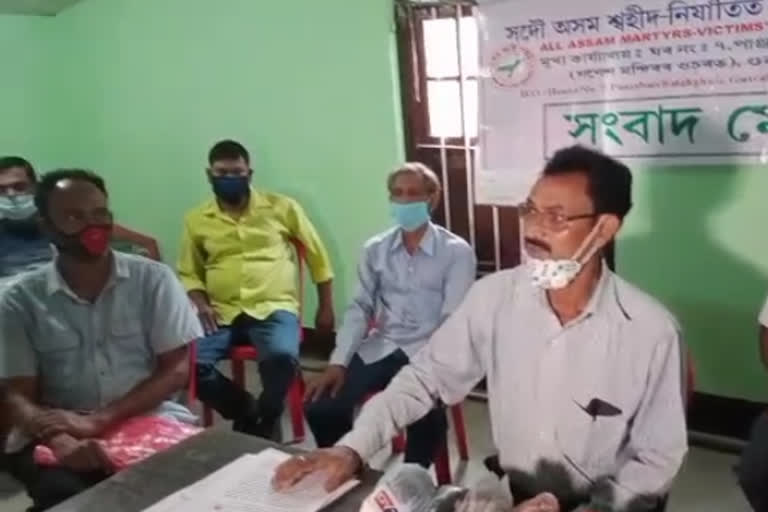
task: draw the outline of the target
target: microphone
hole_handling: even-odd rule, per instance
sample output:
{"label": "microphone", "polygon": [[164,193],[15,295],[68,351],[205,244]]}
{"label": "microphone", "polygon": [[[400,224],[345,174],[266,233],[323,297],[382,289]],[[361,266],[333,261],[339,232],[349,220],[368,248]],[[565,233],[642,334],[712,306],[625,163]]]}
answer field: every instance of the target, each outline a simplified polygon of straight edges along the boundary
{"label": "microphone", "polygon": [[494,476],[493,480],[481,480],[475,483],[472,488],[468,491],[456,505],[452,512],[513,512],[513,506],[511,494],[503,492],[500,483]]}
{"label": "microphone", "polygon": [[471,490],[461,487],[448,485],[437,488],[429,472],[420,466],[406,463],[381,479],[372,493],[363,502],[359,512],[511,512],[513,508],[511,497],[501,492],[498,483],[494,485],[480,483]]}
{"label": "microphone", "polygon": [[455,512],[460,504],[468,494],[468,490],[462,487],[452,486],[440,486],[435,494],[429,509],[429,512]]}
{"label": "microphone", "polygon": [[392,473],[386,475],[381,479],[372,493],[363,501],[360,512],[425,512],[429,511],[437,490],[428,471],[420,466],[413,464],[405,464]]}

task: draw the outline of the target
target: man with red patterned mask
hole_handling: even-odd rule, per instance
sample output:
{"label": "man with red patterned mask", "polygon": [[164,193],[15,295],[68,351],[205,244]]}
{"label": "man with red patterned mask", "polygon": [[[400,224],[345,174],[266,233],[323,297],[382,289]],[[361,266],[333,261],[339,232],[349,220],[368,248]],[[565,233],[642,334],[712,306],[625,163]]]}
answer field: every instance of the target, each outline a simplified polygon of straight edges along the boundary
{"label": "man with red patterned mask", "polygon": [[38,206],[44,230],[59,252],[58,265],[66,278],[74,278],[84,266],[88,267],[87,272],[83,272],[83,281],[90,281],[89,285],[82,283],[92,294],[100,290],[101,286],[96,286],[97,282],[109,276],[110,260],[108,249],[113,226],[112,214],[107,205],[107,193],[102,179],[90,172],[79,170],[63,170],[54,172],[60,179],[46,181],[51,187],[47,194],[38,194]]}
{"label": "man with red patterned mask", "polygon": [[[175,398],[189,383],[189,344],[204,335],[198,319],[175,273],[167,266],[143,257],[109,250],[113,224],[104,180],[89,171],[73,169],[54,171],[43,176],[36,187],[35,201],[42,231],[58,250],[53,262],[23,275],[0,294],[0,407],[12,428],[2,449],[7,470],[24,485],[34,504],[30,511],[46,510],[104,479],[113,471],[113,462],[99,441],[130,419],[145,416],[163,416],[189,423],[197,418]],[[58,464],[53,467],[36,463],[35,451],[37,444],[49,448]]]}

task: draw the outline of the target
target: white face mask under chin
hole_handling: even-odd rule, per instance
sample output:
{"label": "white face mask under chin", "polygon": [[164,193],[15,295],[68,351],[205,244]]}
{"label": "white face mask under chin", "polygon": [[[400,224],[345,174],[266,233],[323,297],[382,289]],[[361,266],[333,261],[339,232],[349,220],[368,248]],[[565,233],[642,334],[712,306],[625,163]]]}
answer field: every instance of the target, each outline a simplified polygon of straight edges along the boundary
{"label": "white face mask under chin", "polygon": [[598,222],[571,259],[542,259],[534,258],[524,253],[525,261],[531,276],[534,286],[547,290],[558,290],[566,287],[576,278],[581,271],[584,263],[590,259],[598,249],[594,242],[600,227]]}
{"label": "white face mask under chin", "polygon": [[540,259],[530,258],[527,263],[533,284],[538,287],[545,289],[554,290],[561,289],[567,286],[578,274],[581,270],[582,266],[578,261],[570,260],[564,260]]}

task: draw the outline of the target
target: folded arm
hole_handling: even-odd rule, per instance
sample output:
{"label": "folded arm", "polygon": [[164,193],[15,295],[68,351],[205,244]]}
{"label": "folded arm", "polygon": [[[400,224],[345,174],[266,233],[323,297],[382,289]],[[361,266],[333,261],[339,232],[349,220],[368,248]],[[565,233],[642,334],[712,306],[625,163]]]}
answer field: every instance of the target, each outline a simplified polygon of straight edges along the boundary
{"label": "folded arm", "polygon": [[157,356],[156,368],[152,375],[137,385],[124,396],[111,403],[103,409],[95,413],[96,418],[104,427],[121,422],[132,417],[143,415],[154,410],[180,390],[184,389],[188,381],[189,375],[189,347],[185,345]]}

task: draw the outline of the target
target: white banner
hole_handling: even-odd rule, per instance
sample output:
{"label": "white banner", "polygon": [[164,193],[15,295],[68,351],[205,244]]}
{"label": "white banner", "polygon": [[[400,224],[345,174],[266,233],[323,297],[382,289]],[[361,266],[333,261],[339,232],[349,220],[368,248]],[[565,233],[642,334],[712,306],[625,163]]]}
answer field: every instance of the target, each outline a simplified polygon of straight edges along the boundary
{"label": "white banner", "polygon": [[640,164],[685,165],[768,162],[768,10],[762,0],[489,0],[480,3],[479,18],[482,72],[480,79],[480,149],[476,174],[476,202],[490,204],[516,204],[524,199],[546,160],[558,149],[576,144],[594,147],[633,166]]}

